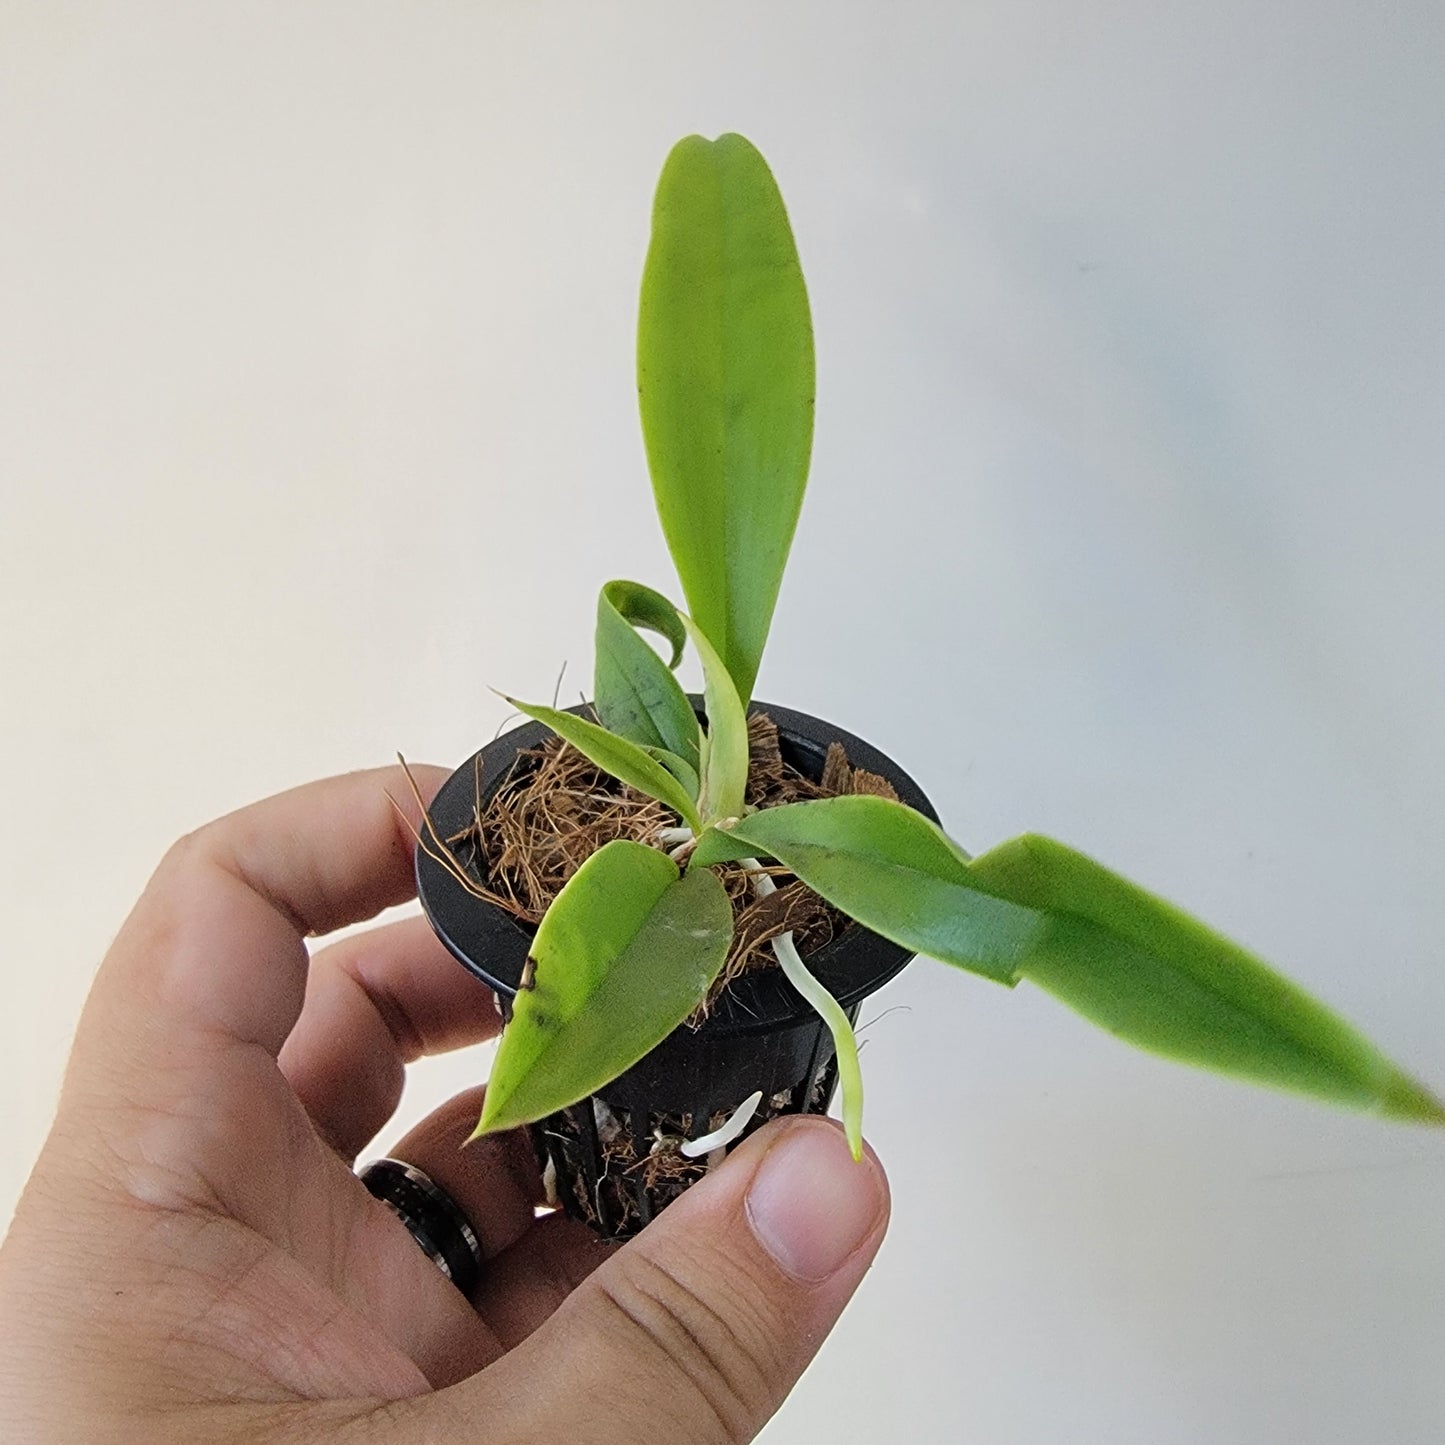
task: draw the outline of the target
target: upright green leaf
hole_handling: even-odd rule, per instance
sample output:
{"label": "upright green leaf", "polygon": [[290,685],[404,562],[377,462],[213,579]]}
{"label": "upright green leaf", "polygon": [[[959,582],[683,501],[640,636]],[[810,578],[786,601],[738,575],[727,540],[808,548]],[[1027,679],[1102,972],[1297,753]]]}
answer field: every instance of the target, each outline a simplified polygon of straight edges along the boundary
{"label": "upright green leaf", "polygon": [[[687,637],[677,609],[662,595],[638,583],[612,580],[601,589],[597,611],[594,703],[601,722],[611,731],[639,745],[668,751],[696,769],[699,761],[700,729],[691,705],[673,673]],[[672,650],[671,664],[665,663],[637,631],[640,626],[664,636]]]}
{"label": "upright green leaf", "polygon": [[698,653],[704,674],[704,708],[707,718],[707,729],[703,741],[699,807],[704,823],[737,816],[743,813],[749,765],[749,743],[746,713],[730,675],[706,636],[691,618],[681,619]]}
{"label": "upright green leaf", "polygon": [[867,927],[905,947],[934,956],[1008,984],[1048,926],[1047,916],[996,897],[972,875],[962,853],[931,820],[901,804],[873,796],[849,796],[780,806],[753,813],[736,824],[705,833],[693,858],[701,866],[734,855],[740,843],[752,854],[776,858],[825,899]]}
{"label": "upright green leaf", "polygon": [[1019,973],[1091,1020],[1133,1044],[1177,1060],[1401,1118],[1445,1123],[1441,1104],[1348,1024],[1257,958],[1186,914],[1063,844],[1031,834],[1002,845],[972,862],[970,872],[993,892],[1025,907],[1048,911],[1053,921],[1020,964]]}
{"label": "upright green leaf", "polygon": [[662,802],[679,814],[685,823],[696,831],[701,827],[701,819],[696,806],[681,782],[662,764],[637,745],[584,718],[546,706],[526,704],[508,696],[507,701],[520,712],[544,724],[610,775]]}
{"label": "upright green leaf", "polygon": [[815,381],[812,331],[806,288],[785,209],[775,181],[759,152],[739,135],[724,135],[712,142],[693,135],[675,146],[659,179],[641,297],[638,346],[638,384],[644,436],[660,519],[686,595],[689,611],[721,655],[745,705],[750,699],[804,492],[811,449]]}
{"label": "upright green leaf", "polygon": [[732,935],[732,910],[718,877],[702,869],[679,878],[677,866],[663,853],[635,842],[619,840],[606,845],[586,861],[551,905],[538,928],[529,960],[530,982],[519,991],[491,1072],[477,1135],[510,1128],[538,1120],[591,1094],[628,1069],[678,1026],[705,996],[726,958]]}

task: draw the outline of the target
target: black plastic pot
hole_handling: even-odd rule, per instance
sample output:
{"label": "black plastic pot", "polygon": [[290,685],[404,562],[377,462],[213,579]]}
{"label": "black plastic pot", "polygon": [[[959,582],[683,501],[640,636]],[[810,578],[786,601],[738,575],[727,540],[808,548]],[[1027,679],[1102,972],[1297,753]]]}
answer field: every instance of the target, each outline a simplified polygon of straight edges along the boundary
{"label": "black plastic pot", "polygon": [[[598,1095],[532,1127],[540,1164],[554,1167],[561,1205],[608,1237],[623,1238],[645,1225],[688,1182],[648,1169],[646,1151],[657,1134],[683,1129],[695,1137],[719,1114],[730,1112],[757,1090],[765,1100],[751,1127],[783,1113],[826,1111],[836,1078],[830,1032],[778,969],[759,969],[734,980],[699,1027],[682,1026]],[[505,1019],[519,984],[533,933],[512,915],[469,894],[444,867],[418,849],[417,876],[420,901],[438,937],[463,966],[496,992]],[[888,778],[903,802],[936,820],[934,809],[913,780],[884,755],[851,734],[811,716],[766,703],[753,704],[777,724],[784,761],[817,781],[830,743],[841,743],[851,764]],[[914,955],[855,924],[808,957],[809,968],[855,1020],[862,1001],[898,973]],[[529,722],[497,739],[454,773],[434,799],[431,815],[441,836],[452,836],[468,827],[479,790],[485,802],[511,774],[519,753],[535,748],[551,735],[543,725]],[[634,1151],[621,1164],[612,1143],[621,1130]],[[479,862],[462,854],[459,861],[477,873]]]}

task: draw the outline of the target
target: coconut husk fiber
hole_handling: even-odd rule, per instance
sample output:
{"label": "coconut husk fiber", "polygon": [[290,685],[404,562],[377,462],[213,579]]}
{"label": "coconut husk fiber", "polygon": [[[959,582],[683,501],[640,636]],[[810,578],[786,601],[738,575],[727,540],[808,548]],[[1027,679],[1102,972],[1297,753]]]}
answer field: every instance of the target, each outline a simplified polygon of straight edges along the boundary
{"label": "coconut husk fiber", "polygon": [[[469,826],[446,840],[451,853],[470,852],[482,882],[478,893],[535,928],[554,899],[586,859],[607,843],[622,838],[665,849],[664,830],[677,829],[679,821],[667,806],[610,777],[569,744],[555,736],[520,754],[507,780],[477,809]],[[751,968],[776,966],[769,941],[790,931],[805,959],[852,924],[786,870],[771,868],[778,889],[765,897],[757,897],[742,866],[727,863],[716,868],[734,908],[734,939],[726,961],[708,997],[691,1022],[700,1022],[727,984]],[[777,728],[764,713],[749,718],[750,769],[746,797],[757,808],[853,793],[897,797],[887,779],[850,765],[840,745],[830,747],[820,781],[813,781],[786,762],[781,753]]]}

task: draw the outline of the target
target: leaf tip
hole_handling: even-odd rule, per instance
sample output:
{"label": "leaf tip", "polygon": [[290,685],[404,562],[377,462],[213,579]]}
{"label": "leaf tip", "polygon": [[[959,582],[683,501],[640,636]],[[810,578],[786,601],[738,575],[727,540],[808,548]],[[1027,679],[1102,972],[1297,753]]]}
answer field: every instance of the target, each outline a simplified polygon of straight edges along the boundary
{"label": "leaf tip", "polygon": [[1382,1096],[1382,1111],[1386,1116],[1403,1121],[1445,1127],[1445,1104],[1427,1088],[1411,1077],[1402,1073],[1395,1073],[1389,1082]]}
{"label": "leaf tip", "polygon": [[509,1100],[500,1092],[494,1092],[489,1088],[484,1096],[482,1109],[477,1124],[463,1144],[469,1144],[483,1137],[512,1129],[527,1121],[523,1118],[515,1116],[515,1111],[508,1108]]}

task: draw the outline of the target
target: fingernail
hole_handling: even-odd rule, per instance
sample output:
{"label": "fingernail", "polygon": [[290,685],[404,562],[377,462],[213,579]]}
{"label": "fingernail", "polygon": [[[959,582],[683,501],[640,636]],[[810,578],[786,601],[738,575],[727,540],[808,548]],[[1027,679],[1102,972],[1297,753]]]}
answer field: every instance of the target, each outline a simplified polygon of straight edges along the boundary
{"label": "fingernail", "polygon": [[746,1214],[756,1238],[783,1271],[801,1281],[818,1284],[832,1275],[870,1238],[885,1208],[886,1188],[880,1169],[869,1154],[858,1164],[852,1160],[842,1131],[821,1122],[791,1125],[766,1154],[755,1175],[746,1200]]}

